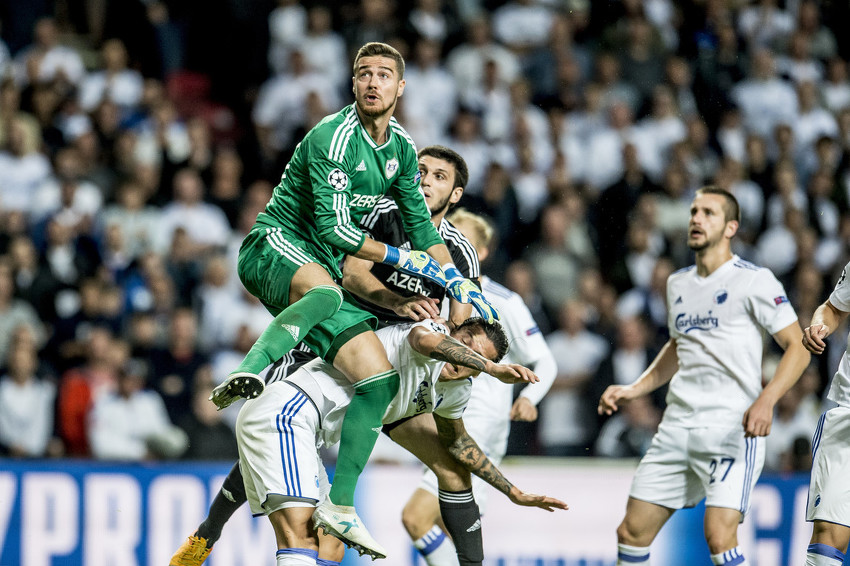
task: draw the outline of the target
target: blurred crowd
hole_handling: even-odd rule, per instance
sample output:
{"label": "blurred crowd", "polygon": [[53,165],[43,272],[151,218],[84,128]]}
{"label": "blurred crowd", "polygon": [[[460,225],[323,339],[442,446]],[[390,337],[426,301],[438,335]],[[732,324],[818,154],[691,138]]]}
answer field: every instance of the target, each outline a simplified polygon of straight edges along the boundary
{"label": "blurred crowd", "polygon": [[[630,457],[642,455],[660,419],[665,392],[631,404],[609,420],[596,418],[596,400],[607,385],[634,381],[666,339],[665,281],[670,272],[693,262],[685,243],[690,199],[701,185],[714,184],[730,190],[742,202],[743,220],[733,249],[744,258],[771,268],[784,285],[803,325],[831,290],[850,253],[850,39],[839,27],[850,19],[850,4],[825,0],[434,0],[398,1],[188,0],[0,0],[0,453],[15,457],[89,457],[113,460],[235,458],[234,409],[217,413],[206,397],[242,357],[270,319],[264,308],[241,288],[234,265],[239,243],[268,199],[299,139],[320,119],[349,103],[352,53],[367,40],[389,42],[405,55],[407,85],[396,115],[420,147],[439,142],[458,151],[469,164],[470,178],[461,204],[494,220],[499,239],[483,271],[523,296],[558,359],[559,375],[535,423],[514,426],[509,454]],[[843,349],[842,330],[828,353],[816,361],[778,406],[766,466],[775,470],[804,470],[825,387]],[[770,379],[778,350],[768,339],[764,379]]]}

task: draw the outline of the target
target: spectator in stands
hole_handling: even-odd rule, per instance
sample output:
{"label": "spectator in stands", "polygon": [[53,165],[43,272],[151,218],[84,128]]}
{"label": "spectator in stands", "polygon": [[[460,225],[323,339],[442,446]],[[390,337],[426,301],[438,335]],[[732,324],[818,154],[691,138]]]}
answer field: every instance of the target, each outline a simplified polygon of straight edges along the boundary
{"label": "spectator in stands", "polygon": [[820,83],[820,94],[827,109],[834,113],[838,113],[841,110],[850,106],[850,80],[848,80],[847,62],[837,57],[830,60],[827,69],[827,73],[826,80]]}
{"label": "spectator in stands", "polygon": [[0,186],[0,206],[6,210],[20,211],[28,214],[32,209],[34,195],[38,187],[49,178],[51,170],[50,163],[46,156],[39,152],[40,136],[38,125],[31,116],[17,115],[9,119],[5,146],[0,151],[0,177],[4,180]]}
{"label": "spectator in stands", "polygon": [[567,236],[569,225],[569,217],[562,205],[552,204],[542,209],[540,221],[540,241],[529,247],[524,256],[534,270],[535,278],[538,283],[544,307],[551,312],[555,312],[566,300],[574,298],[581,266],[580,262],[569,254],[567,246]]}
{"label": "spectator in stands", "polygon": [[39,20],[36,24],[33,31],[33,43],[16,54],[15,59],[15,77],[18,84],[24,87],[32,82],[47,82],[56,81],[67,86],[77,86],[85,75],[85,68],[82,59],[75,49],[61,44],[59,30],[56,20],[48,17]]}
{"label": "spectator in stands", "polygon": [[84,364],[69,370],[62,375],[58,395],[58,432],[64,443],[66,455],[77,457],[84,457],[92,455],[89,440],[89,412],[96,402],[103,396],[113,392],[117,389],[118,375],[120,368],[129,356],[129,345],[124,342],[116,340],[108,329],[96,326],[89,330],[86,342],[86,360]]}
{"label": "spectator in stands", "polygon": [[27,235],[22,234],[12,238],[8,248],[8,253],[12,269],[16,296],[35,308],[39,318],[45,322],[53,322],[57,319],[56,302],[56,296],[61,288],[61,284],[53,275],[48,267],[39,255],[31,238]]}
{"label": "spectator in stands", "polygon": [[482,12],[478,14],[466,24],[467,41],[460,44],[449,53],[446,62],[447,69],[451,72],[459,91],[463,92],[478,87],[484,78],[486,64],[492,62],[495,67],[495,71],[500,80],[510,84],[519,76],[519,62],[517,56],[499,42],[492,40],[490,22],[486,13]]}
{"label": "spectator in stands", "polygon": [[206,254],[221,249],[227,244],[231,229],[226,217],[221,209],[204,201],[206,190],[198,173],[189,168],[178,171],[174,178],[174,201],[163,208],[158,229],[159,242],[157,249],[162,252],[172,247],[172,240],[178,227],[185,231],[187,238],[181,251],[196,258],[202,257]]}
{"label": "spectator in stands", "polygon": [[301,42],[307,63],[310,68],[323,74],[330,85],[338,91],[347,91],[348,82],[350,78],[350,70],[347,64],[347,54],[344,40],[341,35],[333,29],[333,16],[328,6],[314,5],[308,9],[307,31]]}
{"label": "spectator in stands", "polygon": [[162,399],[156,392],[145,388],[149,372],[146,362],[131,358],[117,371],[117,390],[105,394],[95,400],[88,416],[88,436],[93,458],[101,460],[136,461],[161,458],[177,458],[186,448],[188,441],[184,432],[171,424]]}
{"label": "spectator in stands", "polygon": [[833,31],[823,24],[821,20],[820,3],[814,0],[805,0],[799,3],[797,11],[797,20],[796,33],[802,34],[806,38],[811,56],[820,61],[828,61],[837,55],[838,47]]}
{"label": "spectator in stands", "polygon": [[0,455],[27,458],[39,458],[47,455],[48,445],[53,434],[56,387],[53,381],[37,374],[38,364],[38,353],[33,345],[19,340],[14,346],[8,357],[6,373],[0,379],[0,405],[4,406],[0,414]]}
{"label": "spectator in stands", "polygon": [[180,308],[173,312],[166,346],[154,350],[151,354],[151,362],[152,388],[160,394],[164,401],[171,421],[175,423],[190,405],[194,390],[193,386],[198,372],[208,361],[208,357],[199,350],[198,343],[196,314],[189,308]]}
{"label": "spectator in stands", "polygon": [[540,405],[540,419],[539,423],[540,441],[544,454],[551,456],[588,456],[591,439],[593,415],[589,412],[584,393],[599,365],[609,351],[609,346],[603,338],[587,329],[587,306],[580,301],[567,301],[560,310],[559,329],[547,337],[547,343],[556,360],[558,369],[556,379],[549,392]]}
{"label": "spectator in stands", "polygon": [[405,128],[421,148],[444,139],[457,112],[458,100],[458,90],[448,70],[441,64],[440,57],[441,44],[436,39],[424,38],[418,40],[414,45],[414,59],[406,65],[404,77],[408,87],[403,98]]}
{"label": "spectator in stands", "polygon": [[198,384],[191,403],[191,411],[187,411],[178,423],[187,436],[188,446],[181,458],[185,460],[204,460],[231,461],[239,457],[237,444],[233,428],[223,421],[223,412],[216,409],[215,405],[208,401],[213,388],[211,383],[203,383]]}
{"label": "spectator in stands", "polygon": [[772,52],[765,48],[755,50],[753,54],[750,77],[732,87],[732,98],[741,110],[744,123],[748,130],[764,136],[770,135],[778,124],[784,123],[791,124],[797,118],[798,108],[797,97],[792,86],[785,80],[777,77]]}
{"label": "spectator in stands", "polygon": [[7,361],[11,347],[14,330],[19,326],[23,325],[29,327],[39,343],[44,341],[45,331],[33,306],[21,299],[15,297],[15,286],[11,262],[4,260],[0,263],[0,367],[4,366]]}
{"label": "spectator in stands", "polygon": [[281,74],[285,72],[292,50],[301,44],[307,34],[308,16],[307,9],[299,2],[295,0],[277,0],[277,6],[269,13],[268,23],[270,39],[268,54],[268,62],[269,66],[275,74]]}
{"label": "spectator in stands", "polygon": [[528,0],[511,0],[496,10],[493,14],[492,24],[494,37],[516,53],[522,54],[531,48],[543,45],[547,42],[553,19],[551,10],[547,5]]}
{"label": "spectator in stands", "polygon": [[87,112],[91,112],[104,101],[109,101],[115,104],[125,112],[134,108],[141,101],[143,86],[143,78],[138,71],[128,68],[128,54],[124,44],[120,39],[114,38],[106,41],[101,48],[100,54],[103,65],[103,69],[89,74],[81,81],[79,97],[82,109]]}

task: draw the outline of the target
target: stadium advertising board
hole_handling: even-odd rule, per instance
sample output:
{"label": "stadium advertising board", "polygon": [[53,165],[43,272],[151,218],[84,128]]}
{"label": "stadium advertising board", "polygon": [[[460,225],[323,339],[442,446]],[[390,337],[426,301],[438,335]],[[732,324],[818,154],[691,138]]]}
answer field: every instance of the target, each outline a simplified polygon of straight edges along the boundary
{"label": "stadium advertising board", "polygon": [[[0,566],[161,566],[200,521],[229,468],[229,464],[106,465],[88,462],[21,462],[0,459]],[[491,491],[483,522],[487,566],[614,566],[616,558],[615,529],[622,515],[635,462],[524,460],[502,466],[510,479],[526,490],[556,496],[570,503],[570,511],[551,513],[512,505],[503,495]],[[753,510],[741,530],[741,543],[752,564],[759,566],[802,565],[811,528],[804,520],[808,476],[764,477],[753,494]],[[388,566],[421,565],[400,524],[401,509],[420,478],[419,466],[371,466],[362,480],[358,504],[372,532],[389,550]],[[208,562],[212,566],[274,566],[274,535],[265,518],[252,518],[246,506],[228,523]],[[702,508],[676,513],[652,548],[654,566],[708,563],[707,549],[702,539]],[[345,566],[373,563],[349,552]]]}

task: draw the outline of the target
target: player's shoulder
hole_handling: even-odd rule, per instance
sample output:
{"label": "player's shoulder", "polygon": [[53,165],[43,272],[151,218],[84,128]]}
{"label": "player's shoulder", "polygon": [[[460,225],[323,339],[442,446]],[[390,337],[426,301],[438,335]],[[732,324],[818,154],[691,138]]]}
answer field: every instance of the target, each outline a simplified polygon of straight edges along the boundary
{"label": "player's shoulder", "polygon": [[506,287],[500,284],[489,277],[482,277],[481,281],[482,285],[482,290],[486,296],[498,297],[504,301],[514,301],[518,300],[522,302],[522,298],[517,294]]}
{"label": "player's shoulder", "polygon": [[745,282],[745,285],[750,286],[757,282],[769,284],[778,280],[775,275],[769,268],[755,264],[749,261],[740,258],[736,256],[733,261],[731,273],[731,276]]}
{"label": "player's shoulder", "polygon": [[756,272],[760,271],[770,273],[770,270],[767,268],[753,263],[736,256],[733,260],[733,264],[732,265],[734,269],[739,270]]}
{"label": "player's shoulder", "polygon": [[396,137],[397,143],[399,146],[400,150],[406,153],[410,152],[415,159],[417,153],[417,149],[412,137],[396,119],[395,117],[391,117],[389,125],[390,129]]}
{"label": "player's shoulder", "polygon": [[458,260],[458,254],[468,266],[468,277],[477,278],[480,274],[479,260],[477,251],[473,245],[465,235],[447,220],[443,219],[438,229],[439,234],[443,239],[454,259]]}
{"label": "player's shoulder", "polygon": [[334,114],[326,116],[304,137],[315,150],[326,155],[330,159],[341,162],[349,145],[350,139],[358,127],[359,123],[353,103]]}
{"label": "player's shoulder", "polygon": [[668,280],[668,284],[674,283],[682,279],[692,277],[696,274],[696,265],[691,265],[686,267],[679,269],[670,274]]}

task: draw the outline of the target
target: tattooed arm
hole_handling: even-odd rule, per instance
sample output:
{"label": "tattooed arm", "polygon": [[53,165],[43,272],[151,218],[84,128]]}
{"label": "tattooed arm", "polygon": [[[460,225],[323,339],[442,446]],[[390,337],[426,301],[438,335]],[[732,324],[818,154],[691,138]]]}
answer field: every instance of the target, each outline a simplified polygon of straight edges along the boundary
{"label": "tattooed arm", "polygon": [[476,475],[501,492],[507,495],[512,502],[518,505],[539,507],[551,511],[558,509],[567,509],[567,505],[559,500],[546,496],[525,493],[509,482],[498,468],[493,464],[466,430],[462,419],[450,419],[433,414],[440,441],[454,459],[470,472]]}
{"label": "tattooed arm", "polygon": [[487,373],[506,383],[535,383],[540,380],[532,371],[518,364],[498,364],[481,355],[471,348],[472,341],[467,334],[461,340],[470,341],[469,345],[450,336],[434,330],[429,330],[423,326],[416,326],[409,332],[408,339],[414,349],[424,355],[440,361],[462,366],[481,372]]}

